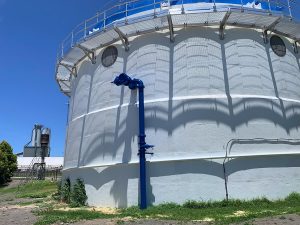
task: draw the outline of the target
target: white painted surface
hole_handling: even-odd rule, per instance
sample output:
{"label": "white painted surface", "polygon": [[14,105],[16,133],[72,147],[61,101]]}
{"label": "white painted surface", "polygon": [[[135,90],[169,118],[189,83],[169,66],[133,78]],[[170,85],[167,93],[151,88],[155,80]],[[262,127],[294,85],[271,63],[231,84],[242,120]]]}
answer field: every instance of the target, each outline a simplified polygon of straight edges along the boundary
{"label": "white painted surface", "polygon": [[[147,168],[148,174],[148,186],[147,190],[148,204],[157,204],[169,202],[183,203],[189,200],[207,201],[212,200],[224,200],[226,195],[223,169],[222,164],[224,159],[216,160],[185,160],[170,162],[148,162]],[[251,199],[258,197],[267,197],[271,199],[283,198],[292,192],[299,192],[300,172],[299,164],[300,162],[300,155],[292,156],[272,156],[250,157],[235,159],[226,163],[226,173],[228,180],[228,190],[229,198]],[[88,204],[96,206],[125,207],[132,205],[137,205],[139,200],[139,183],[138,164],[122,164],[118,165],[98,168],[98,167],[74,169],[64,171],[64,176],[69,177],[73,180],[80,178],[84,179],[87,193],[88,193]]]}
{"label": "white painted surface", "polygon": [[[85,180],[90,205],[123,206],[138,204],[138,168],[136,163],[138,159],[138,123],[137,93],[123,87],[117,87],[110,83],[115,76],[123,72],[143,80],[145,85],[145,108],[147,143],[155,145],[154,156],[148,159],[149,175],[152,196],[150,202],[154,204],[171,201],[181,203],[189,199],[202,200],[225,198],[224,178],[222,166],[223,160],[207,160],[198,158],[224,157],[226,153],[226,145],[229,140],[237,138],[294,139],[299,138],[300,116],[300,68],[299,55],[294,55],[291,43],[283,37],[287,48],[286,57],[279,57],[275,55],[268,44],[264,44],[260,32],[253,29],[231,28],[227,27],[225,40],[219,41],[218,28],[204,27],[177,30],[175,43],[170,43],[168,32],[158,32],[130,39],[130,52],[125,52],[120,42],[113,44],[118,48],[119,56],[113,67],[106,68],[101,65],[101,48],[95,66],[89,60],[82,63],[78,71],[78,77],[74,80],[70,106],[70,117],[67,144],[65,155],[65,175],[74,178],[81,176]],[[299,164],[293,162],[290,167],[290,159],[299,160],[299,156],[291,157],[282,155],[269,157],[249,158],[245,159],[251,166],[245,167],[238,158],[227,163],[228,167],[234,166],[234,172],[229,175],[228,181],[230,197],[246,198],[265,195],[273,198],[286,196],[290,191],[298,191],[300,174]],[[234,143],[228,150],[230,155],[259,155],[300,153],[299,143],[293,144],[285,140],[276,143],[252,141],[248,143]],[[181,158],[192,159],[173,162]],[[260,166],[265,159],[266,167]],[[265,178],[258,179],[263,173]]]}

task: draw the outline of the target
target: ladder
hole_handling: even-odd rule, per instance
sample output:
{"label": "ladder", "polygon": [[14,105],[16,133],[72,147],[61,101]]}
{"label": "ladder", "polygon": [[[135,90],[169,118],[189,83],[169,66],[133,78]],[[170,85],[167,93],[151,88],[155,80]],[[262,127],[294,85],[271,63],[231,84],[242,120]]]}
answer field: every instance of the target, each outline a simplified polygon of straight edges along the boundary
{"label": "ladder", "polygon": [[41,157],[34,157],[31,162],[26,172],[25,179],[22,180],[22,182],[20,182],[19,186],[22,185],[23,185],[29,182],[30,181],[34,180],[38,178],[38,172],[39,166],[41,163]]}

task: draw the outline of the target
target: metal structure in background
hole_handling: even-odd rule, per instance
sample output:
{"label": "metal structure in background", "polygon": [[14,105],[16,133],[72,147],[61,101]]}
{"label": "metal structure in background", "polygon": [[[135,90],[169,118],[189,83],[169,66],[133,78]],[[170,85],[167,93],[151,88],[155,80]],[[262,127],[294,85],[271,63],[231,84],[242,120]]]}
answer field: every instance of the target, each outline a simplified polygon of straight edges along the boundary
{"label": "metal structure in background", "polygon": [[33,157],[33,158],[26,173],[26,177],[25,182],[34,179],[44,180],[45,178],[45,167],[46,169],[45,157],[49,157],[50,153],[50,138],[51,130],[39,124],[35,124],[32,133],[31,141],[24,146],[23,158],[24,157]]}
{"label": "metal structure in background", "polygon": [[146,139],[145,130],[145,126],[144,103],[144,87],[145,89],[143,82],[139,79],[133,79],[126,74],[124,73],[123,73],[116,77],[112,83],[118,86],[122,85],[127,86],[132,90],[138,89],[139,95],[139,149],[140,171],[140,208],[142,209],[146,209],[147,207],[147,194],[146,187],[147,189],[146,178],[146,154],[154,154],[147,152],[147,149],[152,148],[155,146],[146,144],[146,142],[145,137]]}
{"label": "metal structure in background", "polygon": [[19,153],[19,155],[23,155],[23,157],[42,157],[43,154],[45,158],[50,156],[50,144],[48,143],[49,144],[47,148],[43,147],[41,142],[46,133],[47,134],[49,135],[49,142],[50,140],[50,133],[51,133],[49,128],[46,128],[39,124],[35,124],[33,129],[32,132],[31,140],[24,146],[23,153]]}
{"label": "metal structure in background", "polygon": [[44,128],[41,135],[41,140],[40,138],[42,152],[41,153],[41,160],[38,177],[39,180],[44,180],[45,178],[46,164],[45,162],[46,152],[49,148],[50,138],[50,129],[48,128]]}
{"label": "metal structure in background", "polygon": [[[61,177],[62,165],[61,167],[57,166],[51,166],[47,165],[45,168],[45,178],[57,181]],[[28,165],[29,166],[23,166],[19,167],[18,165],[18,169],[14,172],[13,177],[13,179],[17,179],[26,181],[26,180],[28,177],[28,172],[35,172],[32,170],[32,166]],[[33,174],[35,175],[34,177],[36,180],[37,174]]]}
{"label": "metal structure in background", "polygon": [[126,51],[129,49],[130,45],[128,38],[132,36],[139,35],[164,29],[168,29],[170,33],[170,40],[174,43],[174,28],[190,27],[195,26],[219,26],[219,31],[220,39],[224,39],[224,32],[226,25],[241,27],[257,28],[262,30],[264,41],[268,43],[268,33],[276,33],[290,38],[294,40],[294,51],[298,53],[298,44],[300,41],[300,24],[292,21],[293,17],[292,7],[295,3],[290,0],[270,0],[256,1],[263,6],[262,9],[248,6],[249,2],[228,0],[235,3],[226,3],[222,0],[209,0],[205,1],[193,0],[134,0],[118,4],[102,12],[97,12],[96,15],[86,20],[75,27],[62,43],[59,50],[56,67],[56,79],[63,93],[70,96],[72,80],[77,77],[77,66],[82,60],[86,58],[90,59],[92,63],[95,63],[96,51],[117,41],[121,40]]}

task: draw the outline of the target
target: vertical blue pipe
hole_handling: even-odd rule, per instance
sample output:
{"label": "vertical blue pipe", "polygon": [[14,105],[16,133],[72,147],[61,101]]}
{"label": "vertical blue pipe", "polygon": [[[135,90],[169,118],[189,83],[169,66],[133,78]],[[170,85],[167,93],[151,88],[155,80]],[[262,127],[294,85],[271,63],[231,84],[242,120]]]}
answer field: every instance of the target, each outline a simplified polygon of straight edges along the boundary
{"label": "vertical blue pipe", "polygon": [[145,126],[144,103],[144,85],[142,81],[138,79],[131,79],[127,74],[123,73],[116,77],[112,83],[116,84],[118,86],[122,85],[127,86],[132,90],[138,89],[139,95],[139,150],[140,172],[140,208],[142,209],[146,209],[147,207],[147,193],[146,188],[147,190],[146,179],[146,159],[145,155],[148,154],[154,154],[152,153],[148,153],[146,152],[148,148],[151,148],[155,146],[151,145],[147,145],[146,142],[145,137],[146,139],[145,130]]}
{"label": "vertical blue pipe", "polygon": [[139,149],[140,169],[140,195],[141,199],[140,206],[141,209],[146,209],[147,207],[147,202],[146,183],[146,160],[145,156],[146,150],[144,146],[146,145],[145,138],[146,137],[145,132],[145,125],[144,104],[144,86],[142,81],[138,81],[139,99]]}

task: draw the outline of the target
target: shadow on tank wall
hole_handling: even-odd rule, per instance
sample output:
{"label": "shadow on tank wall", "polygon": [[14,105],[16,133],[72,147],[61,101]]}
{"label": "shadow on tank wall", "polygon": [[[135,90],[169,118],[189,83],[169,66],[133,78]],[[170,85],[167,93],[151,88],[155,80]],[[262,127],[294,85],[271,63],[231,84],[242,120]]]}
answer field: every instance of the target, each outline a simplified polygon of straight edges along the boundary
{"label": "shadow on tank wall", "polygon": [[[233,40],[229,37],[220,42],[216,33],[215,39],[216,43],[220,43],[222,56],[222,65],[218,65],[223,71],[223,93],[227,96],[223,100],[218,98],[202,99],[192,99],[181,101],[170,100],[177,96],[173,88],[174,82],[180,82],[173,77],[174,51],[174,46],[183,41],[187,38],[187,32],[179,31],[174,45],[169,43],[168,37],[164,34],[153,34],[153,38],[146,39],[154,44],[159,43],[170,49],[169,60],[169,84],[167,108],[155,103],[145,105],[146,127],[148,131],[152,130],[157,131],[162,130],[167,132],[168,136],[172,136],[174,131],[180,127],[184,127],[192,122],[213,123],[218,126],[224,125],[230,129],[233,136],[241,126],[247,126],[250,121],[267,121],[284,130],[289,137],[292,130],[298,131],[300,124],[300,104],[296,102],[286,102],[281,99],[280,93],[284,93],[284,90],[279,90],[270,53],[269,45],[262,44],[262,39],[258,33],[254,40],[264,46],[269,65],[271,77],[266,78],[272,81],[272,87],[274,95],[277,99],[260,98],[256,97],[238,98],[233,99],[231,92],[231,79],[228,74],[228,67],[225,44]],[[138,130],[138,109],[136,105],[137,93],[131,91],[127,115],[124,120],[120,118],[125,91],[124,87],[109,87],[120,89],[120,101],[117,110],[115,129],[109,132],[104,129],[96,135],[86,148],[89,152],[81,153],[82,141],[81,141],[78,158],[78,166],[88,165],[93,159],[108,156],[115,158],[120,148],[124,146],[121,162],[126,163],[131,161],[136,152],[132,152],[132,143],[137,140]],[[99,173],[93,169],[84,169],[78,170],[78,176],[85,174],[85,182],[98,189],[110,181],[115,181],[110,192],[119,207],[127,206],[128,179],[138,179],[138,166],[129,164],[109,167]],[[177,165],[167,162],[160,163],[156,162],[148,163],[149,180],[154,177],[161,177],[174,175],[195,174],[205,174],[224,180],[222,163],[205,160],[190,160]],[[275,157],[266,157],[246,159],[233,159],[226,163],[228,168],[228,175],[245,170],[264,168],[299,167],[299,158],[292,156],[280,156],[280,160]],[[89,112],[92,87],[94,76],[89,75],[94,73],[100,65],[101,52],[96,64],[91,66],[90,62],[84,62],[80,69],[85,73],[81,72],[74,85],[74,99],[79,96],[76,101],[87,101],[84,114]],[[134,40],[129,53],[120,52],[123,66],[122,71],[114,71],[116,75],[121,72],[127,72],[127,60],[131,53],[143,46],[142,37]],[[246,32],[238,32],[240,29],[230,29],[231,34],[236,38],[249,38]],[[86,116],[85,115],[79,139],[83,140],[86,131],[90,128],[85,126]],[[156,203],[150,182],[148,190],[150,203]],[[80,83],[83,77],[90,85],[89,89],[81,89]],[[219,191],[218,198],[225,197],[224,186]],[[287,44],[287,51],[292,52],[292,47]],[[156,147],[155,151],[159,151],[158,143],[153,143]],[[198,32],[198,35],[206,37],[204,33]],[[297,57],[298,71],[300,70],[299,61]],[[294,93],[294,95],[299,97],[299,93]],[[107,85],[111,85],[107,79]],[[252,33],[257,31],[247,31]],[[145,90],[147,94],[147,85]]]}
{"label": "shadow on tank wall", "polygon": [[[221,200],[225,199],[225,194],[224,177],[222,163],[217,160],[185,160],[178,162],[147,162],[148,173],[147,180],[148,185],[147,190],[148,200],[148,204],[156,204],[173,201],[161,201],[160,198],[168,199],[172,199],[177,202],[182,203],[190,199],[207,201],[212,199],[217,200]],[[229,198],[237,196],[240,198],[253,198],[259,196],[252,189],[258,188],[262,190],[261,197],[278,198],[274,193],[281,191],[283,192],[282,197],[297,189],[300,179],[298,175],[290,179],[285,180],[279,169],[285,169],[290,168],[295,170],[293,175],[298,174],[295,168],[299,168],[300,156],[263,156],[261,157],[250,157],[233,159],[226,163],[228,183],[229,187]],[[109,183],[113,182],[110,189],[110,195],[112,196],[117,207],[127,207],[133,204],[129,202],[127,197],[129,192],[136,192],[136,198],[132,202],[138,205],[138,186],[132,190],[128,190],[128,184],[129,180],[139,180],[139,169],[138,164],[122,164],[109,167],[100,172],[93,168],[87,168],[75,169],[76,173],[69,176],[75,179],[78,177],[84,179],[85,183],[94,189],[98,190]],[[249,182],[245,188],[236,194],[230,187],[231,183],[236,183],[237,181],[231,181],[229,176],[245,171],[257,170],[260,169],[268,169],[257,176],[257,181],[251,177],[240,178],[238,182]],[[160,188],[153,187],[152,180],[156,178],[160,178]],[[264,181],[272,178],[271,184],[272,188],[265,187]],[[195,178],[188,180],[184,179],[184,175],[191,175]],[[104,204],[100,202],[106,198],[100,194],[98,205]],[[204,176],[202,185],[198,183],[197,179],[201,179],[201,176]],[[178,190],[173,192],[168,189],[175,186]],[[173,178],[168,180],[167,177],[171,177],[175,174],[179,179]],[[179,193],[185,193],[185,196],[179,196]],[[194,186],[192,190],[189,190],[189,186]],[[204,186],[210,185],[209,190]],[[68,177],[68,170],[64,175]],[[212,178],[207,180],[206,175]],[[154,187],[158,184],[154,182]]]}

